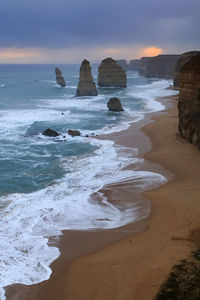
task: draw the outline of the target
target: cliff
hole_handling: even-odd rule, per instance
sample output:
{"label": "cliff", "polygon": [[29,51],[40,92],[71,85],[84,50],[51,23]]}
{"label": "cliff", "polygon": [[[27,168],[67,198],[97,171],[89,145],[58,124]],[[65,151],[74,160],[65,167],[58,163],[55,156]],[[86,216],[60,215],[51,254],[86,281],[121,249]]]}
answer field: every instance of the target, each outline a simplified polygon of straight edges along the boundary
{"label": "cliff", "polygon": [[155,78],[172,79],[173,77],[175,67],[177,62],[180,57],[180,55],[175,55],[171,54],[173,55],[159,55],[155,57],[145,57],[140,60],[139,67],[139,74],[145,77],[151,78]]}
{"label": "cliff", "polygon": [[76,96],[96,96],[98,95],[95,82],[93,80],[93,76],[92,78],[90,63],[85,58],[82,63],[80,68],[80,72],[79,81],[77,89]]}
{"label": "cliff", "polygon": [[178,88],[179,86],[180,75],[181,69],[186,63],[190,61],[193,56],[199,53],[200,53],[200,51],[191,51],[189,52],[183,53],[179,59],[175,67],[174,73],[173,82],[174,87]]}
{"label": "cliff", "polygon": [[130,61],[128,65],[128,70],[133,70],[138,71],[139,67],[139,64],[140,60],[138,59],[134,59]]}
{"label": "cliff", "polygon": [[178,104],[179,118],[179,131],[182,137],[186,139],[189,142],[196,145],[200,148],[200,54],[196,54],[198,55],[193,56],[189,62],[184,65],[181,69],[179,88],[180,91]]}
{"label": "cliff", "polygon": [[138,67],[139,75],[146,77],[147,73],[147,68],[150,61],[151,59],[152,61],[152,57],[142,57],[139,61]]}
{"label": "cliff", "polygon": [[62,73],[60,69],[56,68],[55,67],[56,79],[57,84],[61,86],[61,87],[65,87],[66,85],[66,83],[64,77],[63,78]]}
{"label": "cliff", "polygon": [[101,63],[98,69],[99,74],[98,75],[98,85],[101,87],[126,87],[127,85],[127,80],[126,73],[122,68],[122,67],[118,65],[116,61],[111,58],[105,58]]}

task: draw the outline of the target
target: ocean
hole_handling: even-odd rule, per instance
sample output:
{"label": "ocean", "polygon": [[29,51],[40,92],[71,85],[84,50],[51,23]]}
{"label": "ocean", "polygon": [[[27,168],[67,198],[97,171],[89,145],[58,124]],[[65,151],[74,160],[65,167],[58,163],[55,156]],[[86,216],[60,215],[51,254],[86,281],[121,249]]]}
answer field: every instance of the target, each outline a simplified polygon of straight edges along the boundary
{"label": "ocean", "polygon": [[[59,236],[62,230],[88,230],[117,228],[140,218],[137,212],[136,205],[120,207],[110,203],[102,195],[102,202],[91,201],[91,195],[107,184],[128,180],[135,179],[142,190],[150,188],[155,184],[159,185],[167,181],[161,174],[145,171],[123,169],[130,164],[135,164],[139,165],[142,159],[138,157],[139,148],[131,149],[131,153],[124,148],[116,145],[110,140],[95,139],[95,136],[121,131],[128,128],[131,124],[143,119],[146,114],[165,109],[162,104],[156,101],[156,97],[171,95],[176,92],[164,89],[173,83],[169,80],[149,79],[143,78],[135,71],[127,71],[128,85],[126,89],[116,88],[98,88],[98,97],[75,97],[79,76],[79,65],[0,65],[0,143],[1,147],[0,156],[0,300],[5,299],[4,287],[16,283],[20,283],[29,285],[40,282],[49,278],[51,273],[50,265],[60,254],[59,249],[48,245],[48,238],[52,236]],[[107,108],[107,102],[112,97],[118,97],[121,101],[124,111],[119,113],[109,112]],[[54,71],[55,67],[60,67],[67,84],[66,88],[61,88],[56,84]],[[48,128],[58,131],[62,135],[55,138],[43,136],[42,132]],[[81,133],[80,137],[70,137],[67,133],[68,129],[78,129]],[[97,65],[93,65],[92,70],[94,81],[97,81]]]}

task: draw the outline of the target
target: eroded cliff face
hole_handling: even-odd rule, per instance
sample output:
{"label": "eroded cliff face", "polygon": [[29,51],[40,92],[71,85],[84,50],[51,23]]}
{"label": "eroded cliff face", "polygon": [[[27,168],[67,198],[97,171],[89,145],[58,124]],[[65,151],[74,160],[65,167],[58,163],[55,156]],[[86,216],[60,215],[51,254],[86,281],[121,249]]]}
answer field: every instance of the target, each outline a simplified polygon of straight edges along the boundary
{"label": "eroded cliff face", "polygon": [[170,55],[160,55],[153,57],[147,57],[141,58],[139,65],[139,74],[145,77],[152,78],[156,78],[171,79],[173,78],[174,70],[178,60],[180,57],[180,55],[176,55],[172,54]]}
{"label": "eroded cliff face", "polygon": [[181,69],[179,88],[180,91],[178,104],[179,118],[179,131],[182,137],[186,139],[189,142],[196,145],[200,148],[200,54],[196,54],[198,55],[193,56],[189,62],[184,65]]}
{"label": "eroded cliff face", "polygon": [[195,56],[195,55],[200,53],[200,51],[192,51],[184,53],[183,53],[179,59],[175,67],[173,80],[173,84],[175,88],[178,88],[179,86],[180,75],[181,69],[186,63],[190,61],[193,56]]}
{"label": "eroded cliff face", "polygon": [[98,75],[98,85],[101,87],[126,87],[127,85],[127,80],[126,73],[122,68],[122,67],[118,65],[116,61],[111,58],[105,58],[101,63],[98,69],[99,74]]}
{"label": "eroded cliff face", "polygon": [[138,67],[139,75],[146,77],[147,73],[148,64],[149,64],[152,59],[152,57],[142,57],[139,61]]}
{"label": "eroded cliff face", "polygon": [[138,59],[134,59],[130,61],[128,65],[128,70],[131,70],[138,71],[139,67],[139,64],[140,60]]}
{"label": "eroded cliff face", "polygon": [[80,68],[80,72],[79,81],[77,89],[76,96],[80,97],[81,96],[97,96],[97,91],[95,82],[93,80],[93,76],[92,78],[90,63],[85,58],[82,63]]}

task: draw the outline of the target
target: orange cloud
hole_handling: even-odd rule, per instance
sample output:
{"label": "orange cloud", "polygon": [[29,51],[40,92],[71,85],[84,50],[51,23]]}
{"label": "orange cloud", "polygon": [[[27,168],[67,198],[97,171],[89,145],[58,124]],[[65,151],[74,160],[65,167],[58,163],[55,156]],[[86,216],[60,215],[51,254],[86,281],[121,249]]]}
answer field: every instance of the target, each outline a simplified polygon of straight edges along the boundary
{"label": "orange cloud", "polygon": [[145,57],[143,56],[147,57],[156,56],[162,53],[164,51],[160,48],[156,47],[146,47],[148,48],[143,48],[141,52],[141,57]]}
{"label": "orange cloud", "polygon": [[155,56],[162,53],[162,49],[155,47],[144,47],[144,45],[120,45],[118,46],[114,45],[111,47],[105,47],[101,46],[95,47],[88,47],[66,48],[57,49],[37,48],[24,48],[10,47],[8,48],[0,47],[0,63],[80,63],[83,58],[87,58],[92,62],[98,62],[107,57],[111,57],[114,59],[125,59],[129,60],[139,58],[142,56]]}

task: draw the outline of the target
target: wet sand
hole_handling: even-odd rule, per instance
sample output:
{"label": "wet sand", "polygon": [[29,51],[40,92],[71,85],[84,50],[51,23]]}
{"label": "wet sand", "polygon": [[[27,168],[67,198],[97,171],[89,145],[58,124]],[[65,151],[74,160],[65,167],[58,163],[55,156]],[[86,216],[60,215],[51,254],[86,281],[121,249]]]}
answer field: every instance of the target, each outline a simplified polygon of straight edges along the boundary
{"label": "wet sand", "polygon": [[[93,232],[65,231],[59,242],[52,239],[52,243],[59,244],[62,256],[52,264],[53,273],[50,280],[34,286],[18,286],[14,285],[7,290],[8,300],[18,299],[22,300],[26,299],[43,300],[47,299],[88,300],[92,299],[99,300],[115,299],[124,300],[149,300],[153,298],[172,267],[178,260],[186,257],[195,247],[196,236],[191,236],[191,232],[200,227],[199,214],[200,189],[199,184],[200,168],[199,151],[179,137],[177,133],[177,111],[176,104],[166,114],[160,113],[153,117],[154,121],[149,124],[150,120],[148,115],[143,121],[133,125],[126,131],[113,135],[114,142],[129,147],[136,147],[140,149],[139,157],[143,157],[145,152],[146,160],[142,168],[149,171],[157,172],[168,178],[169,182],[154,190],[145,192],[136,199],[133,182],[127,182],[104,187],[102,191],[109,201],[131,201],[136,200],[140,202],[140,213],[146,214],[151,205],[151,212],[148,217],[118,229]],[[161,100],[169,104],[169,99]],[[146,125],[141,133],[141,125]]]}

